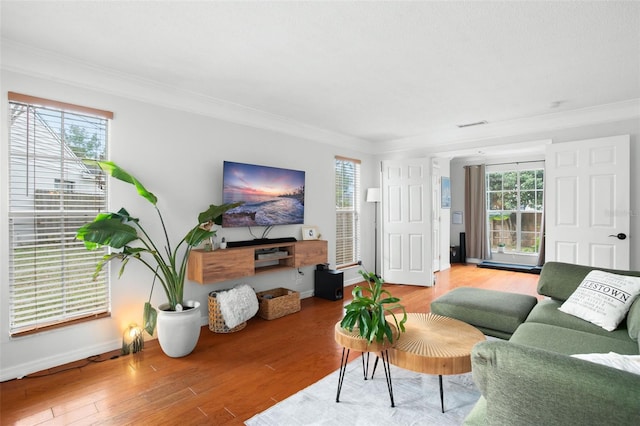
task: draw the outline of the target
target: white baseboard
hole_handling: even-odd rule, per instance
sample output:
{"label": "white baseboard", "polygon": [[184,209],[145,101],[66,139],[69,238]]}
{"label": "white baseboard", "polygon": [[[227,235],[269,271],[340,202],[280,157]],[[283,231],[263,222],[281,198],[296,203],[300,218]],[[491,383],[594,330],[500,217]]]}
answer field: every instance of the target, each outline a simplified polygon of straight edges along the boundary
{"label": "white baseboard", "polygon": [[308,290],[300,293],[300,298],[302,299],[312,297],[314,296],[314,290]]}
{"label": "white baseboard", "polygon": [[89,347],[86,347],[53,356],[48,358],[16,365],[9,368],[3,369],[0,373],[0,381],[16,379],[20,379],[27,375],[37,372],[56,367],[80,360],[88,358],[92,356],[99,355],[121,348],[122,343],[120,339]]}

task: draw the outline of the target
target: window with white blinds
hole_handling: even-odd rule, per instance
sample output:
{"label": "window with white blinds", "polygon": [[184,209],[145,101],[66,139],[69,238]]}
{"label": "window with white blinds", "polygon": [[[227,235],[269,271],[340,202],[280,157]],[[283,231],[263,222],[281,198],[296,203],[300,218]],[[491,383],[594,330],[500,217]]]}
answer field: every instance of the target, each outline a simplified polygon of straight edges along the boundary
{"label": "window with white blinds", "polygon": [[335,185],[336,207],[336,263],[338,268],[354,265],[360,260],[360,223],[359,219],[361,203],[360,190],[360,161],[342,157],[335,157]]}
{"label": "window with white blinds", "polygon": [[110,301],[108,267],[94,280],[93,275],[98,262],[107,251],[100,250],[90,252],[85,249],[83,242],[75,240],[76,230],[83,224],[90,221],[107,207],[107,179],[100,169],[89,164],[87,160],[106,159],[109,121],[113,113],[33,97],[10,92],[9,183],[9,239],[10,333],[15,336],[75,322],[109,315]]}

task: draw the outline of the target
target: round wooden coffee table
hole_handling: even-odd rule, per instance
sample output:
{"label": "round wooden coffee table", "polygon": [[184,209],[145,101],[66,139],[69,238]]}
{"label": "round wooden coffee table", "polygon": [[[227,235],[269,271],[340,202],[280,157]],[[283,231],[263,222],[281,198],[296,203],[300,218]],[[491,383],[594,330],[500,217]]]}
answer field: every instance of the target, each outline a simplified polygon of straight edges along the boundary
{"label": "round wooden coffee table", "polygon": [[408,319],[404,326],[406,330],[395,343],[389,351],[389,359],[390,363],[399,367],[422,373],[439,375],[441,407],[444,413],[442,375],[449,375],[466,373],[471,371],[471,361],[470,356],[471,348],[477,343],[486,339],[483,333],[474,327],[461,321],[454,319],[430,313],[408,313]]}

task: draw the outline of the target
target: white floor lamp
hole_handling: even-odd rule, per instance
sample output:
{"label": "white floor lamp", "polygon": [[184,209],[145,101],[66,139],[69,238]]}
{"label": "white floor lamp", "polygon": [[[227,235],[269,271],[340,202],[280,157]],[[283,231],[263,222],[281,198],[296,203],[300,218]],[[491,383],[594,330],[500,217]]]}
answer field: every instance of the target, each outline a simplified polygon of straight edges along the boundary
{"label": "white floor lamp", "polygon": [[378,202],[381,202],[381,192],[380,188],[368,188],[366,196],[366,202],[375,203],[374,224],[374,274],[379,277],[377,270],[377,249],[378,245],[377,230],[377,220]]}

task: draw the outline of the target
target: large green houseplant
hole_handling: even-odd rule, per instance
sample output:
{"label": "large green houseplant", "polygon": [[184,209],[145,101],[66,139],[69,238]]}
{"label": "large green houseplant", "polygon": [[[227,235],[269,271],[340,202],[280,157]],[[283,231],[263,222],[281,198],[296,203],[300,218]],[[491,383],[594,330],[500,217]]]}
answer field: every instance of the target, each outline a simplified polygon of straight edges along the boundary
{"label": "large green houseplant", "polygon": [[[404,325],[408,319],[404,306],[399,303],[400,299],[392,296],[388,290],[383,289],[383,279],[376,274],[360,270],[359,272],[368,286],[355,286],[352,292],[353,300],[345,306],[346,313],[340,324],[342,328],[351,331],[357,327],[360,336],[367,339],[369,343],[377,342],[382,343],[385,338],[391,343],[405,330]],[[403,318],[399,322],[396,314],[403,313]],[[393,327],[388,320],[387,315],[393,319]],[[394,328],[398,335],[394,337]]]}
{"label": "large green houseplant", "polygon": [[157,197],[146,189],[139,180],[114,163],[106,161],[96,161],[97,165],[112,177],[135,186],[139,195],[149,201],[155,207],[165,238],[158,244],[145,229],[139,219],[131,216],[123,207],[116,213],[99,213],[93,221],[82,226],[76,233],[76,238],[83,241],[87,249],[95,250],[106,245],[117,251],[106,254],[97,265],[94,277],[98,275],[105,265],[115,259],[121,260],[120,277],[131,258],[139,261],[153,273],[153,282],[149,299],[145,304],[143,317],[145,329],[151,336],[154,332],[158,313],[151,303],[151,295],[156,280],[160,282],[167,298],[169,309],[173,311],[181,311],[183,307],[184,285],[189,255],[193,247],[197,246],[207,239],[215,235],[214,224],[219,224],[223,213],[242,203],[232,203],[220,205],[210,205],[208,209],[198,215],[198,222],[174,247],[171,243],[161,212],[157,205]]}

